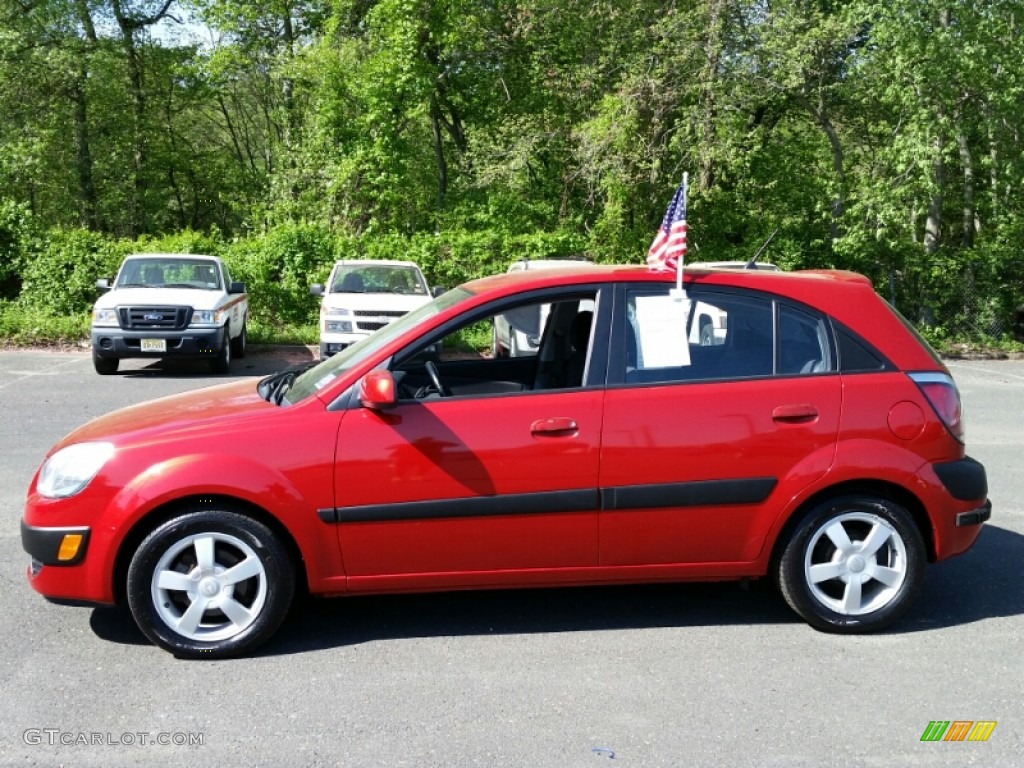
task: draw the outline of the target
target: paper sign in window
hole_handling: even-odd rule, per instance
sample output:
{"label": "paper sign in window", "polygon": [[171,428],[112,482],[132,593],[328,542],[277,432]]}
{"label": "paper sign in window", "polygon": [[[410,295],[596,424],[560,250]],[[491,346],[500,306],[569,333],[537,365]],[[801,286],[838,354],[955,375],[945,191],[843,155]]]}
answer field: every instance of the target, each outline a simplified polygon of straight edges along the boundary
{"label": "paper sign in window", "polygon": [[639,328],[640,358],[644,369],[686,366],[690,365],[689,347],[686,335],[686,323],[690,304],[689,300],[681,300],[666,296],[637,296],[635,305],[636,321]]}

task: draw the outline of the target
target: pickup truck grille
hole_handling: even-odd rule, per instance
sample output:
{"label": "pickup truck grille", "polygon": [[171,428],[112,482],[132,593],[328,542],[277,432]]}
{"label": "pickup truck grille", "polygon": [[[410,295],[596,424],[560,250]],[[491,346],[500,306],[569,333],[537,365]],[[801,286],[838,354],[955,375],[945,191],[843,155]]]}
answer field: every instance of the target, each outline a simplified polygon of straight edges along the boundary
{"label": "pickup truck grille", "polygon": [[356,325],[359,330],[372,331],[378,330],[398,318],[407,313],[403,311],[385,311],[363,310],[355,310]]}
{"label": "pickup truck grille", "polygon": [[118,308],[119,321],[122,328],[128,330],[183,330],[187,327],[191,317],[192,307],[154,306],[130,306]]}

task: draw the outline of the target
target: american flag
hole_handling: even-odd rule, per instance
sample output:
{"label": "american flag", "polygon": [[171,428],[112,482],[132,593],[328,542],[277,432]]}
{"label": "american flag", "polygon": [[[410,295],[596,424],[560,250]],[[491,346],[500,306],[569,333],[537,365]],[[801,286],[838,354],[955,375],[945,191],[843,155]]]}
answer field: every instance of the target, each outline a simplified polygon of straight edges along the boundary
{"label": "american flag", "polygon": [[686,175],[672,198],[657,234],[648,251],[647,264],[652,267],[668,269],[675,269],[678,261],[685,261],[687,246],[686,199]]}

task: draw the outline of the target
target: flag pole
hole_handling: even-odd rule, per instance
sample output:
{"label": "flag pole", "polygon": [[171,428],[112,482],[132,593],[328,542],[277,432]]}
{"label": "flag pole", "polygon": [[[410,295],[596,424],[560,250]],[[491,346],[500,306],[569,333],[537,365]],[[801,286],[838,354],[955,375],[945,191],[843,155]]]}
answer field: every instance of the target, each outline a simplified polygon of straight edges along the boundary
{"label": "flag pole", "polygon": [[675,290],[671,292],[673,297],[678,300],[686,300],[686,295],[683,286],[683,269],[686,252],[687,220],[686,220],[688,185],[688,172],[684,171],[683,176],[681,189],[682,193],[681,199],[682,209],[684,213],[682,221],[683,235],[683,245],[682,250],[679,256],[676,260],[676,285]]}

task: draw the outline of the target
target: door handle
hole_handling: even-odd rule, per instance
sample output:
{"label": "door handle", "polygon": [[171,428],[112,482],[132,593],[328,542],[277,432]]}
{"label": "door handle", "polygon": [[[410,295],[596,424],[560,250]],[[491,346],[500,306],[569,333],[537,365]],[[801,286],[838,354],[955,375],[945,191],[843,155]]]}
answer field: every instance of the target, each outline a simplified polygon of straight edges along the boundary
{"label": "door handle", "polygon": [[530,429],[532,434],[542,436],[556,436],[574,434],[579,431],[576,421],[568,417],[554,417],[537,420],[533,422]]}
{"label": "door handle", "polygon": [[772,413],[772,419],[777,422],[788,423],[803,423],[816,420],[818,416],[818,412],[816,408],[809,404],[789,404],[777,406]]}

